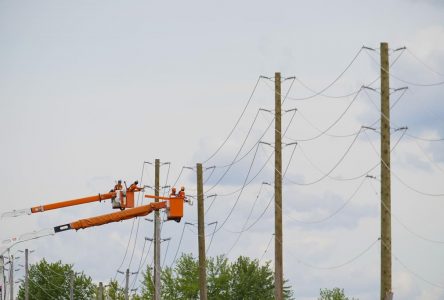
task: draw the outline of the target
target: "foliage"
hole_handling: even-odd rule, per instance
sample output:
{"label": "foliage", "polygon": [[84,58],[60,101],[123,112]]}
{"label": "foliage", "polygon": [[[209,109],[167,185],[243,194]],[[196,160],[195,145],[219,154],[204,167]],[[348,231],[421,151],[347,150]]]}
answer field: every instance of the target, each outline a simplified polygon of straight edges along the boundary
{"label": "foliage", "polygon": [[337,287],[330,290],[328,289],[321,289],[320,292],[320,298],[319,296],[318,300],[359,300],[356,298],[351,298],[346,297],[343,289],[342,289],[337,288]]}
{"label": "foliage", "polygon": [[[90,277],[85,275],[83,273],[74,273],[73,266],[68,264],[63,264],[59,261],[54,263],[49,263],[44,259],[37,263],[30,265],[29,272],[29,300],[35,300],[58,299],[69,299],[70,293],[70,282],[72,274],[74,274],[74,299],[79,300],[94,298],[96,288]],[[25,298],[24,281],[20,285],[17,299],[21,300]]]}
{"label": "foliage", "polygon": [[[208,298],[217,300],[234,299],[274,299],[274,278],[269,261],[261,266],[258,260],[252,260],[247,257],[239,257],[235,262],[230,263],[226,257],[222,256],[207,259],[207,276]],[[199,299],[199,277],[198,260],[194,258],[189,253],[179,258],[174,268],[168,267],[162,271],[162,283],[161,298],[166,300],[179,299]],[[142,299],[152,299],[154,293],[151,271],[149,268],[144,275],[142,294]],[[292,299],[292,291],[287,285],[284,289],[285,299]]]}
{"label": "foliage", "polygon": [[118,281],[111,278],[104,293],[105,295],[105,299],[116,300],[125,300],[125,295],[124,290],[121,286],[120,288]]}

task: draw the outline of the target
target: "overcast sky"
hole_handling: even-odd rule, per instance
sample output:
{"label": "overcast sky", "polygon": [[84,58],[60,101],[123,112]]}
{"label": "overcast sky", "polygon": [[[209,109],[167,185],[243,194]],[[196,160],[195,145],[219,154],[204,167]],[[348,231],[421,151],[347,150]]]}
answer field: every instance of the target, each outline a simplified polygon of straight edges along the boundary
{"label": "overcast sky", "polygon": [[[207,225],[209,256],[225,254],[232,260],[243,254],[272,263],[274,250],[270,241],[274,230],[273,205],[267,206],[273,195],[272,187],[262,182],[273,183],[273,148],[256,141],[273,142],[273,130],[266,130],[274,115],[259,108],[274,110],[274,72],[281,72],[286,79],[281,87],[289,96],[282,105],[284,110],[298,108],[283,115],[284,143],[300,142],[283,148],[284,168],[289,167],[284,180],[284,274],[293,288],[296,299],[316,299],[320,288],[342,287],[351,296],[366,300],[379,298],[380,250],[379,157],[379,42],[388,42],[390,47],[392,104],[399,98],[392,110],[392,169],[393,288],[396,299],[444,299],[444,220],[443,216],[444,142],[436,140],[444,137],[444,21],[444,2],[439,0],[347,1],[185,1],[159,3],[151,1],[42,1],[0,1],[0,152],[1,212],[106,192],[120,179],[130,182],[138,179],[148,186],[154,184],[153,162],[157,157],[164,164],[161,168],[161,185],[184,185],[192,196],[196,191],[196,171],[182,168],[204,161],[206,196],[205,207],[211,206],[206,216],[207,224],[218,221],[217,231],[211,240],[214,225]],[[152,262],[152,249],[144,237],[153,237],[153,223],[138,219],[74,232],[65,232],[23,244],[12,249],[35,248],[30,258],[31,264],[42,258],[73,264],[98,282],[114,278],[117,270],[146,268],[142,256],[150,249],[147,264]],[[104,202],[0,221],[0,240],[111,211],[109,203]],[[186,207],[182,223],[166,222],[162,228],[162,238],[172,238],[162,245],[162,265],[172,265],[176,251],[197,255],[197,227],[183,224],[196,222],[197,205]],[[225,145],[207,162],[230,133],[254,90],[253,95],[243,117]],[[321,95],[300,101],[332,83],[354,58],[353,65]],[[132,276],[134,289],[142,277]],[[369,85],[376,90],[360,90],[361,85]],[[362,125],[376,128],[359,132]],[[407,125],[408,131],[396,129]],[[407,86],[408,90],[393,90]],[[341,98],[324,97],[348,95]]]}

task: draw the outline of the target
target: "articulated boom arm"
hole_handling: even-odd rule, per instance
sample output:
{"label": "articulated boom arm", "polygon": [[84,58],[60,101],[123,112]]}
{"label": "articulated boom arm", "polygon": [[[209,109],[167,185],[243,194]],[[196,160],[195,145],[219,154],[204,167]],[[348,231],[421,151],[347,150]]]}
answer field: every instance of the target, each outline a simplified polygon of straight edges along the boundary
{"label": "articulated boom arm", "polygon": [[94,202],[111,199],[112,201],[112,209],[119,209],[123,210],[127,208],[134,208],[134,193],[144,190],[133,183],[128,189],[122,188],[114,189],[107,193],[64,201],[32,207],[31,208],[15,210],[3,213],[0,218],[9,217],[15,217],[23,215],[29,215],[31,214],[73,206]]}
{"label": "articulated boom arm", "polygon": [[126,210],[89,218],[83,219],[67,224],[54,227],[54,231],[55,233],[63,231],[75,229],[75,230],[98,226],[114,222],[117,222],[138,217],[145,216],[156,210],[166,209],[168,220],[174,220],[179,222],[183,216],[183,207],[185,199],[184,197],[170,197],[152,196],[150,195],[146,198],[155,198],[167,200],[165,201],[153,202],[149,204]]}
{"label": "articulated boom arm", "polygon": [[106,224],[143,216],[150,214],[152,211],[161,209],[166,207],[166,202],[155,202],[147,205],[141,206],[135,208],[117,212],[94,217],[83,219],[67,224],[59,226],[54,227],[55,233],[59,232],[72,229],[78,230],[79,229],[84,229],[90,227],[98,226]]}
{"label": "articulated boom arm", "polygon": [[110,193],[103,194],[99,194],[95,196],[92,196],[76,199],[53,203],[39,206],[32,207],[31,209],[31,213],[35,213],[62,208],[67,207],[84,204],[94,202],[110,199],[111,199],[116,196],[116,192],[108,192]]}

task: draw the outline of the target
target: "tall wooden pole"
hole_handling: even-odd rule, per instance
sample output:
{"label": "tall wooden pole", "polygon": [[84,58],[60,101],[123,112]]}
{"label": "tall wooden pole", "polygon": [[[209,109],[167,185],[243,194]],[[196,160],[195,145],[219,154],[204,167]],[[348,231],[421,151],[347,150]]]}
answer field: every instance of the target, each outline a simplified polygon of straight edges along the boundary
{"label": "tall wooden pole", "polygon": [[98,293],[98,300],[104,300],[103,285],[103,283],[101,282],[99,282]]}
{"label": "tall wooden pole", "polygon": [[25,249],[25,300],[29,300],[29,260],[28,256],[29,254],[29,250],[27,249]]}
{"label": "tall wooden pole", "polygon": [[0,255],[0,300],[3,300],[6,291],[5,284],[4,266],[4,259],[3,255]]}
{"label": "tall wooden pole", "polygon": [[275,300],[283,300],[283,244],[282,221],[282,164],[281,119],[281,74],[278,72],[275,73],[275,178],[274,182],[275,204]]}
{"label": "tall wooden pole", "polygon": [[198,213],[198,239],[199,261],[199,276],[200,298],[202,300],[207,300],[207,289],[206,270],[205,237],[205,231],[204,208],[203,181],[203,177],[202,164],[198,163],[197,166],[197,191]]}
{"label": "tall wooden pole", "polygon": [[389,79],[389,68],[388,43],[381,43],[380,47],[381,69],[381,296],[381,300],[384,300],[391,296],[392,288],[392,277],[391,244],[391,185],[390,162],[390,102]]}
{"label": "tall wooden pole", "polygon": [[[161,300],[161,272],[160,267],[161,269],[160,262],[160,214],[157,209],[154,214],[155,215],[154,220],[154,300]],[[155,163],[155,195],[159,197],[160,187],[160,160],[156,158]],[[160,200],[156,197],[155,202],[157,202]]]}

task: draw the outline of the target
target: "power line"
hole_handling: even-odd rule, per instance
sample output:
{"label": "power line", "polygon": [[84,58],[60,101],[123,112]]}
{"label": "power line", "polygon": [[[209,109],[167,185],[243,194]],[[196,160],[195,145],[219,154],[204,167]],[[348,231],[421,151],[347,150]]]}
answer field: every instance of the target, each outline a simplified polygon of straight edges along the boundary
{"label": "power line", "polygon": [[[436,240],[425,237],[424,236],[419,234],[412,230],[404,223],[387,207],[385,203],[382,203],[385,209],[389,211],[394,219],[408,232],[418,238],[428,242],[439,244],[444,244],[444,241]],[[371,185],[371,187],[374,191],[377,196],[378,193],[375,188]]]}
{"label": "power line", "polygon": [[[296,80],[301,83],[301,85],[308,89],[310,91],[315,93],[309,96],[299,98],[293,97],[288,97],[289,100],[296,100],[294,101],[306,100],[311,99],[317,96],[321,95],[328,98],[342,98],[343,96],[337,97],[339,96],[334,96],[324,95],[323,93],[335,84],[347,71],[353,64],[361,53],[364,48],[362,46],[352,59],[351,61],[341,73],[330,83],[328,85],[317,92],[310,88],[299,79],[295,77]],[[356,92],[353,92],[346,96],[352,95]]]}
{"label": "power line", "polygon": [[238,125],[251,101],[256,90],[258,86],[260,81],[263,77],[261,76],[259,76],[251,94],[246,104],[243,109],[241,114],[236,122],[234,126],[230,132],[227,137],[223,142],[216,150],[216,151],[205,160],[204,159],[203,164],[207,163],[210,159],[214,157],[226,143],[231,136]]}
{"label": "power line", "polygon": [[368,178],[369,177],[364,177],[363,179],[358,186],[342,205],[334,211],[325,217],[321,218],[322,219],[308,221],[304,220],[297,219],[293,217],[289,214],[286,214],[287,217],[299,223],[308,224],[317,224],[322,223],[332,218],[338,214],[340,212],[353,200],[356,195]]}
{"label": "power line", "polygon": [[416,55],[409,49],[411,48],[406,48],[406,51],[419,62],[428,69],[434,73],[440,76],[444,76],[444,74],[439,72],[435,70],[423,61]]}
{"label": "power line", "polygon": [[331,266],[323,267],[325,266],[316,266],[301,260],[302,259],[297,259],[297,261],[303,265],[313,269],[324,270],[331,270],[341,268],[355,261],[359,258],[361,257],[369,251],[377,242],[381,240],[380,237],[370,244],[370,245],[357,255],[346,261],[340,264]]}
{"label": "power line", "polygon": [[[299,183],[290,179],[286,177],[284,177],[287,181],[297,185],[311,185],[319,182],[326,178],[329,175],[339,166],[348,154],[359,136],[359,135],[360,134],[356,135],[352,142],[349,146],[345,152],[341,157],[329,171],[321,176],[321,177],[313,181],[308,183],[304,182],[305,183]],[[302,149],[300,145],[299,148],[302,154],[306,157],[307,157],[305,153]],[[361,128],[360,132],[365,128]]]}
{"label": "power line", "polygon": [[[421,191],[416,188],[415,188],[408,184],[403,180],[393,171],[391,167],[388,166],[385,162],[381,160],[385,167],[387,167],[396,179],[403,185],[409,189],[419,194],[427,196],[440,197],[444,196],[444,193],[430,193]],[[378,153],[372,142],[369,139],[369,142],[376,153]],[[405,132],[405,130],[404,129],[403,134],[401,137],[401,139]]]}
{"label": "power line", "polygon": [[[268,203],[262,212],[256,219],[255,221],[241,231],[234,231],[230,230],[229,232],[233,233],[237,233],[239,234],[243,232],[248,231],[264,216],[270,206],[271,203],[274,198],[274,192],[270,199]],[[284,178],[286,174],[290,165],[295,152],[296,147],[294,147],[289,160],[285,169],[284,174],[283,172],[283,176]],[[224,230],[228,231],[227,229]]]}
{"label": "power line", "polygon": [[260,259],[259,260],[260,263],[266,254],[271,244],[272,239],[273,241],[274,234],[272,234],[268,243],[265,250],[262,255]]}
{"label": "power line", "polygon": [[393,74],[393,72],[390,72],[381,66],[380,66],[379,62],[377,62],[370,54],[370,57],[383,71],[388,73],[390,77],[391,77],[401,82],[411,85],[421,87],[430,87],[435,86],[444,85],[444,81],[442,81],[431,83],[424,83],[414,82],[407,80],[404,79],[398,76]]}
{"label": "power line", "polygon": [[[444,286],[440,285],[439,285],[428,280],[421,275],[414,271],[410,268],[404,263],[392,252],[392,255],[399,264],[406,270],[410,273],[424,282],[429,284],[435,287],[442,289],[444,289]],[[383,241],[382,244],[385,247],[387,247],[385,243]]]}

